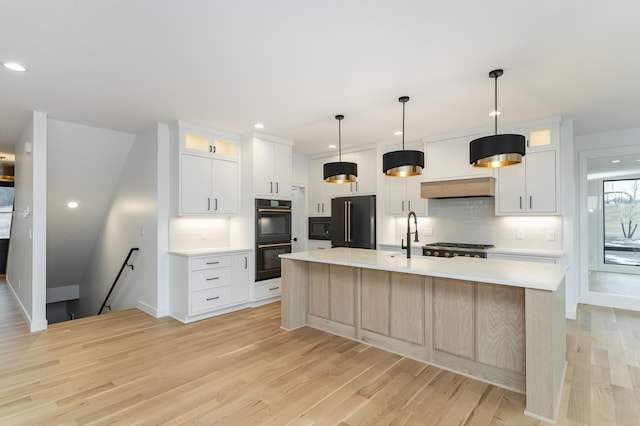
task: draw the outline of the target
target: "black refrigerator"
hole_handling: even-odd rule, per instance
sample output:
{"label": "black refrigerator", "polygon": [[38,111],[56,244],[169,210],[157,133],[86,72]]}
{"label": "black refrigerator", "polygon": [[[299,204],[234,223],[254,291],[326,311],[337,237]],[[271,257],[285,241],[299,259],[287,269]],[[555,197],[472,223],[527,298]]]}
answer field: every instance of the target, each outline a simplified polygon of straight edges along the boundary
{"label": "black refrigerator", "polygon": [[364,196],[338,197],[332,199],[331,209],[332,213],[331,222],[331,239],[333,247],[346,247],[372,249],[376,249],[376,195]]}

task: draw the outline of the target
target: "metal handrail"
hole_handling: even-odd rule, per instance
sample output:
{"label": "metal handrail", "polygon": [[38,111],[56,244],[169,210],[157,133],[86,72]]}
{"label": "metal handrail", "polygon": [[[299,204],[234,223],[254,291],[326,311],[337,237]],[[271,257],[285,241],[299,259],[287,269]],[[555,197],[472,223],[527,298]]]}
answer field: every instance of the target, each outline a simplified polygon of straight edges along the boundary
{"label": "metal handrail", "polygon": [[131,267],[132,270],[134,270],[134,265],[128,263],[129,260],[133,252],[139,250],[139,248],[131,248],[115,279],[106,297],[105,298],[103,303],[97,315],[100,315],[105,307],[108,307],[111,312],[111,306],[106,304],[120,277],[125,267]]}

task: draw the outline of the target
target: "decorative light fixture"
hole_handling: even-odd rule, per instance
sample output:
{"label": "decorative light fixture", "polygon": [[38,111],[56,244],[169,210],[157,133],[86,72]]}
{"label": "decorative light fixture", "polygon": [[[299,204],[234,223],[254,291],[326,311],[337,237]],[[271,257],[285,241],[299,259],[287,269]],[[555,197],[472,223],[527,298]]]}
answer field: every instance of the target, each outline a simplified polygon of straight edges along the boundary
{"label": "decorative light fixture", "polygon": [[404,127],[405,123],[405,105],[409,100],[409,96],[403,96],[398,99],[403,105],[402,134],[402,150],[389,152],[383,155],[383,171],[387,176],[398,177],[404,177],[420,175],[424,166],[424,152],[415,150],[405,150],[404,137],[405,131]]}
{"label": "decorative light fixture", "polygon": [[525,154],[525,138],[523,135],[511,134],[497,134],[497,118],[499,114],[497,106],[497,78],[504,74],[502,69],[497,69],[489,72],[489,77],[495,79],[495,84],[494,135],[487,136],[476,139],[470,142],[470,164],[475,167],[489,167],[493,168],[519,164]]}
{"label": "decorative light fixture", "polygon": [[325,182],[332,183],[351,183],[356,181],[357,173],[357,164],[352,162],[343,162],[341,156],[341,131],[340,122],[344,119],[344,115],[337,115],[334,117],[338,120],[339,128],[339,161],[335,162],[325,163],[323,167]]}

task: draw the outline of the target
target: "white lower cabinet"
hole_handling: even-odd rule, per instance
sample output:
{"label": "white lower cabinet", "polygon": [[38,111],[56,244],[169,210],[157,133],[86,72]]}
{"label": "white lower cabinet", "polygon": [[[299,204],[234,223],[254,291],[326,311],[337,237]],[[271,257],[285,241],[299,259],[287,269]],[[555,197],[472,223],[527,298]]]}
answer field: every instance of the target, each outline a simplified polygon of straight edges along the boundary
{"label": "white lower cabinet", "polygon": [[275,297],[279,297],[281,294],[281,281],[278,277],[278,279],[270,280],[263,282],[256,282],[254,289],[254,300],[261,300],[270,298]]}
{"label": "white lower cabinet", "polygon": [[170,254],[170,315],[178,320],[186,323],[247,307],[249,299],[249,278],[251,251],[217,253],[210,255],[192,256],[180,254]]}

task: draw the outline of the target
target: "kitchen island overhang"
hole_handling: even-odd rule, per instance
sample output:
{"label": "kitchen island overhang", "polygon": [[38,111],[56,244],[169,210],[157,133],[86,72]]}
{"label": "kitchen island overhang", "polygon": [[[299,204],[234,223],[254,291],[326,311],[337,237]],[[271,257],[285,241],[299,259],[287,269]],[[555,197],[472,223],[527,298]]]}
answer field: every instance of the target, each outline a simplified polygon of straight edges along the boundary
{"label": "kitchen island overhang", "polygon": [[527,394],[526,414],[551,422],[556,417],[566,368],[565,300],[564,279],[567,266],[490,259],[456,258],[407,258],[396,252],[342,248],[282,255],[282,328],[292,330],[306,325],[359,341],[499,386]]}

